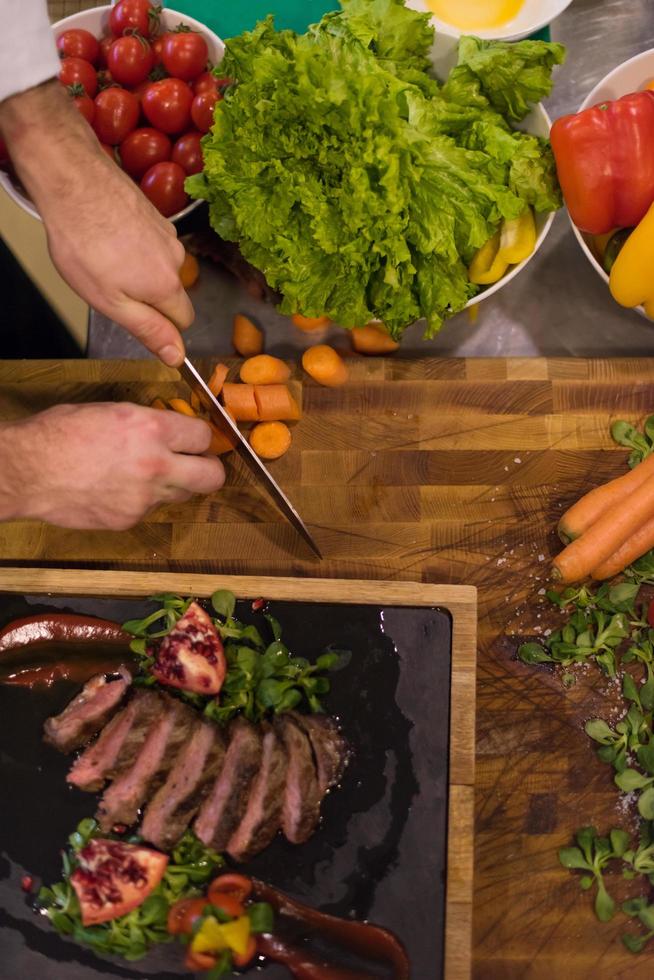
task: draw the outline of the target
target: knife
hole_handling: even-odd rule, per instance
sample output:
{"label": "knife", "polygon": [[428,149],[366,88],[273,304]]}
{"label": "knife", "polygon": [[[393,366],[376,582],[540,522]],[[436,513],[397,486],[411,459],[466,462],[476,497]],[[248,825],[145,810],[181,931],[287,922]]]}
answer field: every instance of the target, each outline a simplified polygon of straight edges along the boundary
{"label": "knife", "polygon": [[183,364],[178,369],[183,378],[224,433],[234,440],[234,448],[249,469],[264,486],[281,511],[319,559],[323,557],[321,553],[296,510],[244,437],[230,416],[211,391],[189,359],[185,357]]}

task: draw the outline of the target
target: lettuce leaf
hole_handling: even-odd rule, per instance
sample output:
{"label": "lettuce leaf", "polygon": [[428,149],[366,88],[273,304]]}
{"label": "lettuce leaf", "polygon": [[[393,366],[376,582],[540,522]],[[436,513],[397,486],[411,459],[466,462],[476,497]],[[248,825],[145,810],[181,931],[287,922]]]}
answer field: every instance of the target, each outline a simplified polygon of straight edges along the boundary
{"label": "lettuce leaf", "polygon": [[439,330],[445,316],[462,309],[478,288],[468,281],[467,267],[476,250],[492,236],[503,219],[517,217],[527,205],[547,209],[560,206],[548,148],[533,137],[513,131],[476,77],[471,90],[461,73],[454,80],[458,98],[452,100],[426,72],[433,33],[427,16],[405,7],[402,0],[341,0],[342,11],[328,14],[304,35],[275,30],[272,17],[227,43],[225,58],[215,72],[234,81],[216,108],[214,127],[203,139],[204,172],[187,180],[190,195],[208,200],[212,226],[222,238],[238,242],[242,254],[282,296],[281,313],[325,314],[347,328],[380,318],[395,337],[412,321],[425,317],[428,336]]}

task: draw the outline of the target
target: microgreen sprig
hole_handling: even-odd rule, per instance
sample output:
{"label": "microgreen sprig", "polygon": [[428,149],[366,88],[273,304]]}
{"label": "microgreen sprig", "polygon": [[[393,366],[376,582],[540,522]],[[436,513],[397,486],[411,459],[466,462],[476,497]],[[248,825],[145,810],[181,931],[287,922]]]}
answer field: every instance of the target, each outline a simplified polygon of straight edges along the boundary
{"label": "microgreen sprig", "polygon": [[580,880],[581,889],[587,890],[596,884],[595,910],[597,918],[604,922],[609,921],[615,913],[615,903],[607,890],[603,875],[604,870],[611,860],[621,858],[627,850],[629,843],[629,834],[619,829],[612,829],[608,837],[600,837],[594,827],[589,826],[579,829],[575,835],[577,846],[561,848],[559,852],[560,863],[567,869],[587,872]]}

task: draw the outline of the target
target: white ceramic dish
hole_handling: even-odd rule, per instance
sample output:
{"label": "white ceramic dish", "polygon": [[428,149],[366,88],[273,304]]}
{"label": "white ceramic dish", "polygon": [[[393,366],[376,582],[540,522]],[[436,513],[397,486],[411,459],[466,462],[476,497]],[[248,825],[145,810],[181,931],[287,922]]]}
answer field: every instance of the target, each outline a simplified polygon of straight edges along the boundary
{"label": "white ceramic dish", "polygon": [[[607,100],[614,100],[622,96],[642,89],[646,83],[654,78],[654,49],[650,49],[626,61],[607,74],[593,89],[579,107],[580,111]],[[593,252],[591,245],[592,237],[579,230],[570,219],[570,224],[583,252],[592,266],[608,287],[609,277]],[[644,317],[648,318],[642,306],[635,309]]]}
{"label": "white ceramic dish", "polygon": [[[52,25],[53,32],[56,37],[66,29],[75,28],[84,28],[98,38],[106,33],[111,4],[84,10],[60,20]],[[218,36],[192,17],[178,12],[172,9],[163,8],[160,21],[162,29],[171,29],[181,23],[202,34],[207,42],[210,60],[215,64],[221,61],[224,53],[224,44]],[[40,220],[40,215],[31,201],[4,171],[0,170],[0,184],[14,201],[30,214]],[[202,202],[192,201],[184,209],[170,217],[171,222],[178,221],[198,206]]]}
{"label": "white ceramic dish", "polygon": [[[432,14],[432,21],[437,33],[456,40],[461,34],[466,33],[487,39],[517,40],[526,37],[548,25],[569,6],[572,0],[525,0],[516,16],[499,27],[486,30],[461,30],[442,20]],[[426,0],[407,0],[408,7],[425,12],[432,12]],[[459,0],[451,0],[452,5],[456,4]]]}

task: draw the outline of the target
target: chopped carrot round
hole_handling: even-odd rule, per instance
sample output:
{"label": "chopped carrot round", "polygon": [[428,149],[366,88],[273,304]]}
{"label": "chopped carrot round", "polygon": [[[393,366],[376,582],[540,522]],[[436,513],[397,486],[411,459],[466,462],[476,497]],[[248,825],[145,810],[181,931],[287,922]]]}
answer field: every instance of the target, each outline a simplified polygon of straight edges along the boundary
{"label": "chopped carrot round", "polygon": [[158,410],[167,410],[167,407],[163,400],[159,398],[155,398],[151,403],[151,407]]}
{"label": "chopped carrot round", "polygon": [[194,411],[199,415],[202,411],[202,404],[200,399],[195,390],[192,390],[190,396],[190,404]]}
{"label": "chopped carrot round", "polygon": [[216,455],[221,455],[234,450],[234,443],[226,433],[222,432],[214,422],[208,421],[212,432],[212,436],[208,451]]}
{"label": "chopped carrot round", "polygon": [[282,383],[275,385],[257,385],[253,388],[258,410],[258,418],[262,421],[279,421],[298,420],[300,416],[299,408],[288,387]]}
{"label": "chopped carrot round", "polygon": [[224,364],[218,363],[214,368],[212,373],[207,383],[209,388],[213,395],[217,398],[220,394],[229,372],[229,368]]}
{"label": "chopped carrot round", "polygon": [[307,332],[323,328],[329,325],[331,321],[328,317],[324,316],[316,317],[306,317],[300,314],[294,314],[291,319],[295,326],[304,331]]}
{"label": "chopped carrot round", "polygon": [[305,371],[318,383],[325,386],[340,386],[347,381],[349,374],[347,366],[341,357],[333,348],[327,345],[317,345],[306,350],[302,357],[302,364]]}
{"label": "chopped carrot round", "polygon": [[260,354],[246,360],[241,367],[240,372],[241,381],[245,383],[264,385],[284,383],[289,379],[291,371],[287,364],[275,357],[265,354]]}
{"label": "chopped carrot round", "polygon": [[258,421],[260,417],[255,396],[255,390],[254,385],[233,383],[225,383],[222,390],[224,405],[235,421]]}
{"label": "chopped carrot round", "polygon": [[291,444],[291,433],[288,427],[280,421],[261,422],[253,428],[250,434],[250,443],[255,453],[263,459],[276,459],[282,456],[289,448]]}
{"label": "chopped carrot round", "polygon": [[356,327],[351,330],[351,338],[353,349],[359,353],[373,355],[378,355],[395,352],[401,345],[391,337],[385,327],[378,323],[370,323],[361,327]]}
{"label": "chopped carrot round", "polygon": [[263,333],[250,319],[242,314],[238,314],[234,316],[232,342],[235,349],[242,357],[251,357],[261,353],[263,349]]}
{"label": "chopped carrot round", "polygon": [[186,251],[183,262],[179,270],[179,274],[183,287],[187,289],[193,286],[199,277],[199,265],[194,255]]}
{"label": "chopped carrot round", "polygon": [[192,417],[197,417],[197,414],[186,399],[174,398],[170,399],[168,403],[171,409],[179,413]]}

